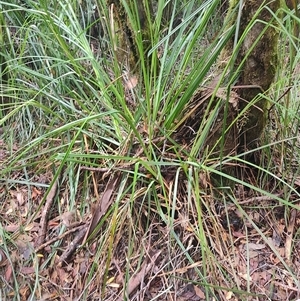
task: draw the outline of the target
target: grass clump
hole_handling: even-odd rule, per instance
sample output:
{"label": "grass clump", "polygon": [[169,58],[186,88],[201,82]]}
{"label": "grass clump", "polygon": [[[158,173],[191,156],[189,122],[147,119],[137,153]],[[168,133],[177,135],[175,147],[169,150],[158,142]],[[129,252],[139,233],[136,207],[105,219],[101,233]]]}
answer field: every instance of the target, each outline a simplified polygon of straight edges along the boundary
{"label": "grass clump", "polygon": [[[220,13],[220,1],[178,1],[172,10],[168,26],[163,18],[168,1],[158,1],[156,12],[151,29],[151,50],[144,48],[135,5],[126,7],[133,29],[140,57],[138,76],[134,77],[125,54],[123,62],[118,60],[114,46],[113,17],[106,1],[98,0],[94,5],[74,1],[26,2],[25,6],[15,3],[1,2],[1,102],[0,178],[1,218],[0,222],[1,292],[2,300],[24,300],[66,298],[72,300],[172,300],[178,298],[185,300],[271,300],[275,298],[298,298],[298,292],[299,198],[299,113],[297,95],[299,54],[282,62],[278,69],[278,77],[267,97],[270,101],[269,122],[260,147],[247,153],[221,156],[207,147],[207,140],[225,102],[211,96],[203,103],[198,92],[212,83],[217,75],[216,63],[220,53],[235,32],[220,24],[210,32],[211,23]],[[284,59],[298,40],[292,32],[293,13],[285,11],[285,19],[278,21],[278,30],[281,34],[279,54]],[[226,178],[235,184],[215,189],[212,179],[218,176]],[[224,166],[236,166],[240,171],[239,176],[226,174]],[[203,119],[193,112],[202,105]],[[257,160],[249,162],[245,159],[254,152]],[[223,127],[220,139],[230,130]],[[222,75],[216,86],[223,86]],[[180,10],[181,22],[175,20]],[[220,93],[217,88],[212,94]]]}

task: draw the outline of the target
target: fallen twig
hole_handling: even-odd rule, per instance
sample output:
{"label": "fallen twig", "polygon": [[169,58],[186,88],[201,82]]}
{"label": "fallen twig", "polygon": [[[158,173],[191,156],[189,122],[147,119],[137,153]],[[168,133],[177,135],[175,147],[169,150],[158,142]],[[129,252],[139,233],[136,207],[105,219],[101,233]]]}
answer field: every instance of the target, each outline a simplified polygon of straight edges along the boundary
{"label": "fallen twig", "polygon": [[245,204],[254,202],[269,201],[274,200],[274,197],[281,197],[282,195],[282,193],[278,193],[271,196],[261,196],[253,197],[237,202],[240,204]]}
{"label": "fallen twig", "polygon": [[76,251],[77,247],[81,244],[83,239],[86,234],[88,227],[88,225],[86,225],[82,227],[68,247],[62,254],[59,259],[58,264],[59,266],[63,265],[61,264],[68,261],[66,260]]}
{"label": "fallen twig", "polygon": [[46,198],[46,201],[43,209],[42,212],[40,224],[40,226],[38,238],[36,242],[36,244],[38,247],[42,245],[43,244],[46,237],[47,229],[47,222],[50,209],[54,200],[55,196],[57,192],[58,185],[58,181],[55,181],[52,186]]}
{"label": "fallen twig", "polygon": [[[46,247],[57,241],[62,239],[68,235],[86,226],[87,225],[83,225],[82,222],[78,223],[80,224],[76,223],[78,225],[74,225],[75,226],[71,229],[56,237],[48,241],[47,241],[41,245],[37,248],[35,250],[36,254],[37,253]],[[72,225],[70,226],[71,228],[72,226]]]}
{"label": "fallen twig", "polygon": [[109,181],[101,198],[98,202],[97,207],[94,212],[92,219],[89,226],[88,230],[84,239],[83,244],[85,243],[88,237],[92,234],[96,234],[97,233],[93,233],[100,221],[102,217],[107,211],[112,202],[112,197],[111,197],[113,193],[116,189],[117,183],[119,182],[120,178],[120,174],[115,174],[111,181]]}

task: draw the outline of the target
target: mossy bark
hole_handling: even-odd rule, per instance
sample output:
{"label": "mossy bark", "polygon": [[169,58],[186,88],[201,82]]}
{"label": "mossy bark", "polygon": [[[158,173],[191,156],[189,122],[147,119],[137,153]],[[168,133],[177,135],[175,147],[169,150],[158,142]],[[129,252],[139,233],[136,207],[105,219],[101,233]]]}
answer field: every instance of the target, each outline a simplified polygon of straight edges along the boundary
{"label": "mossy bark", "polygon": [[[246,30],[247,32],[236,57],[234,68],[238,68],[243,63],[236,87],[240,87],[236,91],[240,98],[239,108],[242,112],[247,106],[249,107],[240,120],[240,144],[243,150],[250,149],[256,146],[262,132],[266,123],[268,102],[266,98],[259,96],[269,89],[275,77],[277,62],[277,53],[278,33],[271,24],[274,20],[271,11],[274,13],[280,8],[281,0],[270,1],[260,0],[249,0],[244,1],[240,17],[239,39]],[[231,0],[228,15],[231,20],[229,24],[236,24],[238,17],[238,10],[239,0]],[[230,57],[234,51],[233,46],[233,39],[223,51],[221,60]],[[248,27],[251,22],[253,24],[249,30]]]}
{"label": "mossy bark", "polygon": [[[150,25],[149,18],[146,16],[152,15],[152,9],[151,2],[136,0],[123,1],[121,0],[107,1],[111,13],[110,18],[112,33],[114,37],[114,49],[118,60],[121,64],[125,64],[129,68],[130,72],[135,73],[137,72],[137,66],[142,53],[146,56],[147,52],[151,45],[150,36]],[[142,41],[143,52],[139,51],[138,46],[139,41]],[[141,39],[137,39],[140,34]],[[147,57],[143,58],[147,61]],[[129,9],[131,16],[129,16]]]}
{"label": "mossy bark", "polygon": [[[275,21],[272,12],[275,14],[280,7],[281,0],[268,1],[264,0],[247,0],[242,2],[242,7],[240,7],[241,1],[237,0],[230,0],[225,22],[228,24],[228,29],[233,26],[238,28],[238,37],[234,36],[225,47],[220,55],[219,62],[221,72],[223,72],[225,66],[231,62],[229,74],[234,74],[238,71],[236,80],[230,92],[226,87],[227,95],[219,104],[223,104],[223,107],[219,107],[218,117],[207,143],[209,148],[214,145],[214,150],[219,153],[220,158],[253,149],[259,144],[259,139],[267,121],[268,103],[267,98],[261,94],[267,92],[275,78],[277,63],[277,54],[278,34],[276,30],[272,25]],[[240,171],[234,164],[230,164],[226,165],[222,164],[219,169],[226,174],[235,177],[239,177]],[[225,176],[215,176],[213,178],[215,185],[233,186],[234,183]],[[222,100],[222,97],[215,95],[216,100]],[[212,84],[213,89],[216,84]],[[215,144],[219,141],[218,145]]]}

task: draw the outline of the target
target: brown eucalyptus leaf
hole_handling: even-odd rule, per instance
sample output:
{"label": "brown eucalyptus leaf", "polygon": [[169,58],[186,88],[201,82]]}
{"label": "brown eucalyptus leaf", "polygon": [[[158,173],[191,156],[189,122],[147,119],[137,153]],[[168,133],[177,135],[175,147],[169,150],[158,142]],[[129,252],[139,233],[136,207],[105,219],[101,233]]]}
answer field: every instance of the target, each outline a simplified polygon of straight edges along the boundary
{"label": "brown eucalyptus leaf", "polygon": [[104,192],[96,207],[86,235],[84,239],[83,244],[84,244],[86,240],[94,231],[100,221],[102,217],[107,211],[112,202],[112,195],[118,183],[120,178],[120,174],[116,174],[118,175],[114,175],[113,179],[109,182],[108,183]]}

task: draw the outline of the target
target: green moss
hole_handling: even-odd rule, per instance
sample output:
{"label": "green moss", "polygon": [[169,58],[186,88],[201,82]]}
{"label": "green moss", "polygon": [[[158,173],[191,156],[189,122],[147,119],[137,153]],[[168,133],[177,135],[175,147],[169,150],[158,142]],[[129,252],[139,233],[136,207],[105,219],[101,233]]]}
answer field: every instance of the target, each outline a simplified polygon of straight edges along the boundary
{"label": "green moss", "polygon": [[[280,7],[282,1],[278,0],[269,2],[262,0],[248,0],[244,2],[239,24],[239,39],[246,30],[248,31],[237,53],[234,68],[242,68],[236,85],[240,87],[237,91],[241,99],[239,105],[241,111],[245,109],[254,99],[255,102],[248,110],[241,121],[242,127],[239,132],[243,133],[240,144],[244,145],[248,149],[254,147],[261,134],[266,122],[266,113],[268,105],[266,98],[258,96],[267,91],[270,87],[276,74],[278,34],[272,26],[265,25],[273,22],[273,17],[268,8],[275,13]],[[237,22],[239,5],[240,1],[236,0],[231,0],[228,15],[228,26],[232,26]],[[233,38],[223,51],[221,61],[226,62],[229,58],[234,51]],[[249,31],[248,26],[252,22],[252,26]],[[257,19],[253,22],[254,18]]]}
{"label": "green moss", "polygon": [[[146,51],[150,46],[150,32],[149,23],[147,19],[147,8],[143,2],[135,0],[132,0],[127,3],[128,7],[125,8],[123,1],[118,0],[114,1],[113,10],[114,13],[113,17],[114,25],[114,30],[116,46],[116,54],[119,62],[123,63],[127,61],[131,72],[134,72],[139,61],[140,54],[137,45],[137,34],[140,33],[142,34],[142,40],[144,52],[146,55],[147,51]],[[132,9],[132,16],[129,16],[126,9]],[[148,7],[148,10],[151,10],[151,7]],[[138,18],[135,21],[134,17]]]}

